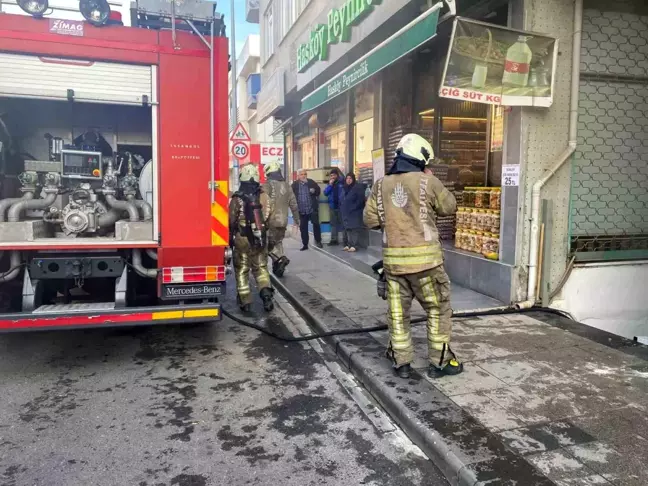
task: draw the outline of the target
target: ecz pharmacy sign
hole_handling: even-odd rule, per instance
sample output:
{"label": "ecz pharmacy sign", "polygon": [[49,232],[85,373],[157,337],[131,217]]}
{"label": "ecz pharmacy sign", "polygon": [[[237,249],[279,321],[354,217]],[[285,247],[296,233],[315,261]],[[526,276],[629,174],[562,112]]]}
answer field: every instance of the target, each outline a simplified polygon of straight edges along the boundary
{"label": "ecz pharmacy sign", "polygon": [[350,40],[352,27],[359,24],[366,16],[372,12],[375,6],[381,4],[383,0],[348,0],[339,8],[334,8],[328,13],[327,24],[319,24],[310,32],[308,41],[300,45],[297,50],[298,72],[303,72],[315,62],[328,59],[329,45]]}
{"label": "ecz pharmacy sign", "polygon": [[284,148],[283,144],[271,143],[260,143],[260,161],[262,165],[266,165],[272,162],[277,162],[282,165],[284,164]]}

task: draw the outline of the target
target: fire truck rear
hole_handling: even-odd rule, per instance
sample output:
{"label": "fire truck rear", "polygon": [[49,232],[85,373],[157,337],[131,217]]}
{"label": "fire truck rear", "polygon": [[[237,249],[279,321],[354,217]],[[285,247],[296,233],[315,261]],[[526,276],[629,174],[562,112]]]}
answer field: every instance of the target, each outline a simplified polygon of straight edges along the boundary
{"label": "fire truck rear", "polygon": [[132,27],[118,25],[104,0],[81,1],[79,7],[86,21],[47,18],[47,0],[20,1],[19,5],[31,16],[0,14],[0,331],[209,321],[220,318],[219,297],[223,294],[229,258],[227,208],[228,153],[227,106],[228,52],[222,17],[214,12],[214,3],[191,2],[176,11],[172,3],[158,2],[154,11],[140,1],[132,10]]}

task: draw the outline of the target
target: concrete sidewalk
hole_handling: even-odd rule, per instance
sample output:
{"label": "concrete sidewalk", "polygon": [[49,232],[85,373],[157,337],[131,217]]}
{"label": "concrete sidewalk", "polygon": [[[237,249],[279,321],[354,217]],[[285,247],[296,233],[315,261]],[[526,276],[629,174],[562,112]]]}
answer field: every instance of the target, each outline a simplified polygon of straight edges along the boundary
{"label": "concrete sidewalk", "polygon": [[[328,340],[343,362],[411,437],[444,472],[452,484],[541,485],[630,485],[645,486],[648,482],[648,348],[562,318],[542,313],[455,319],[453,349],[466,364],[466,372],[460,376],[431,380],[426,377],[425,327],[417,326],[414,331],[417,354],[414,366],[419,372],[409,381],[398,380],[384,354],[387,337],[385,332],[368,335],[338,336]],[[371,326],[385,321],[386,303],[376,297],[374,279],[316,250],[299,253],[297,241],[287,240],[285,245],[292,262],[281,284],[298,298],[297,306],[309,323],[319,331]],[[464,300],[453,298],[454,309],[483,307]],[[420,308],[415,307],[414,314],[421,314]]]}
{"label": "concrete sidewalk", "polygon": [[[328,247],[327,242],[331,234],[323,234],[324,248],[318,249],[311,246],[309,253],[320,252],[368,277],[366,281],[369,285],[366,296],[371,298],[367,316],[379,315],[384,317],[387,307],[386,302],[376,299],[375,284],[375,277],[371,267],[378,261],[382,259],[382,249],[371,247],[367,249],[361,249],[355,253],[344,252],[342,246]],[[459,311],[504,306],[504,303],[490,297],[457,285],[452,285],[452,304],[455,311]],[[317,274],[320,270],[316,264],[322,260],[316,260],[309,263],[304,261],[298,270],[305,278],[310,279],[313,274]],[[324,287],[323,291],[329,300],[338,301],[346,294],[344,288],[339,288],[339,295],[335,293],[335,289],[328,289]],[[291,249],[297,250],[302,246],[294,241],[299,239],[299,232],[293,228],[292,233],[293,241],[288,240]],[[364,308],[356,309],[356,314],[363,314]],[[318,290],[318,284],[314,285],[313,289]],[[362,302],[366,302],[363,297]]]}

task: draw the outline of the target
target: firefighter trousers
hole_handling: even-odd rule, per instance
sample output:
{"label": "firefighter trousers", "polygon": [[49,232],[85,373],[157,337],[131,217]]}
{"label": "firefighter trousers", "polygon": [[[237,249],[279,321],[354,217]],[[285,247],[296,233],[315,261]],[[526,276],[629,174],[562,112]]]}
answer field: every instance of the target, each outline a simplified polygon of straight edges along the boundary
{"label": "firefighter trousers", "polygon": [[286,232],[286,228],[273,228],[271,227],[268,231],[267,237],[268,243],[268,252],[270,257],[273,262],[277,262],[277,261],[285,256],[284,251],[283,245],[283,241],[285,237]]}
{"label": "firefighter trousers", "polygon": [[410,319],[411,315],[411,305],[414,298],[420,303],[427,316],[427,332],[428,354],[430,364],[442,369],[451,359],[457,359],[449,347],[452,329],[450,297],[450,281],[442,265],[433,269],[410,275],[394,275],[386,274],[386,279],[388,295],[388,318],[390,337],[389,354],[397,367],[411,363],[414,358],[414,348],[412,340]]}
{"label": "firefighter trousers", "polygon": [[239,300],[241,304],[249,304],[253,303],[253,299],[251,291],[249,274],[251,269],[256,281],[259,291],[271,287],[270,276],[267,266],[267,261],[268,255],[265,248],[260,248],[252,247],[246,238],[238,235],[235,239],[234,257],[233,257],[237,289]]}

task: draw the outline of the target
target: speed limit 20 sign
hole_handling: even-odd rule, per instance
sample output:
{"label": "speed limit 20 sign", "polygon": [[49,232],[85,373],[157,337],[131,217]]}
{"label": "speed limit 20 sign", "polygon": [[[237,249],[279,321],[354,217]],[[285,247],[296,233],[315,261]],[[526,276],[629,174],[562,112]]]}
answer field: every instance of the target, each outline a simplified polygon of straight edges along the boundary
{"label": "speed limit 20 sign", "polygon": [[244,142],[235,142],[232,146],[232,150],[231,152],[234,157],[240,160],[246,159],[249,155],[250,150],[248,144]]}

